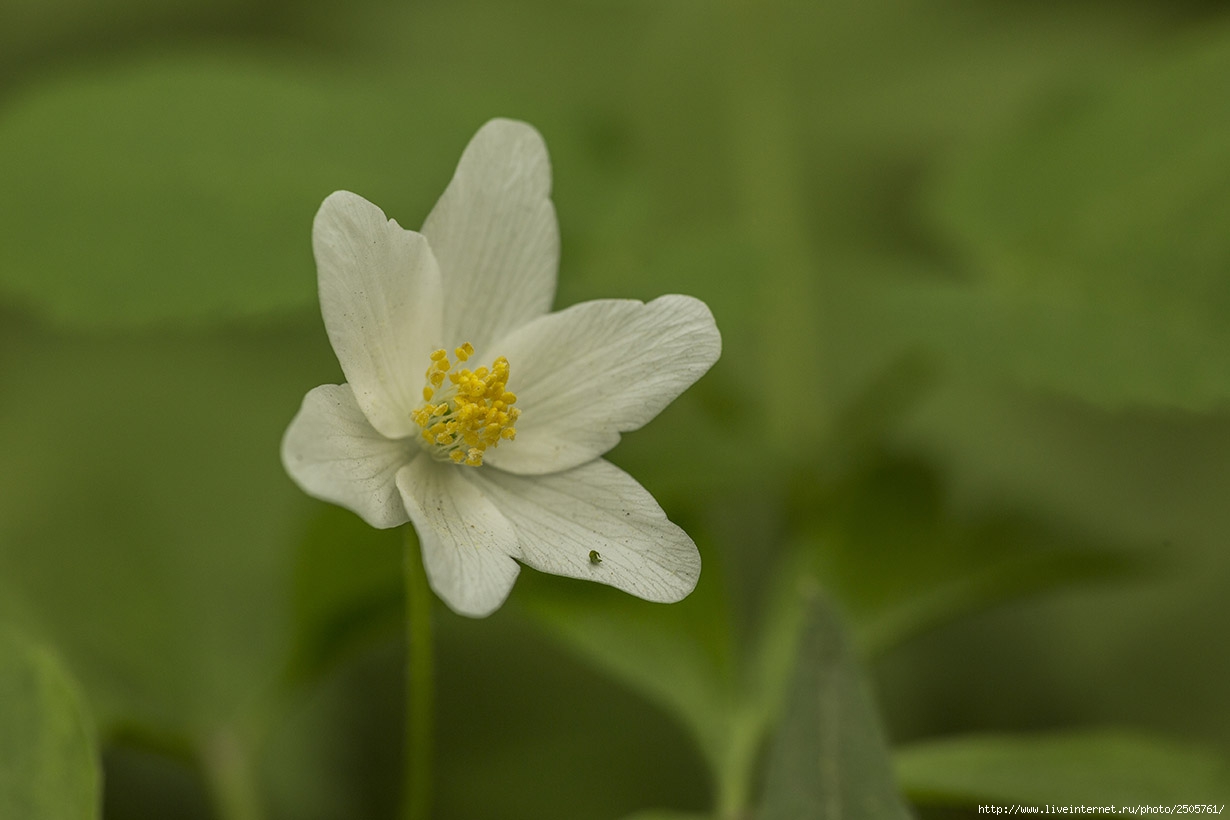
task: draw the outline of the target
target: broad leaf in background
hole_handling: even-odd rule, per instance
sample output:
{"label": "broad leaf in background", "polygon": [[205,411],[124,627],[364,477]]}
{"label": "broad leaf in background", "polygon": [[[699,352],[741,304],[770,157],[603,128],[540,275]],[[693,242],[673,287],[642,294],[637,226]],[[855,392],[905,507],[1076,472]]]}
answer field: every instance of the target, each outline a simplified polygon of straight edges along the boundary
{"label": "broad leaf in background", "polygon": [[342,187],[391,204],[390,212],[414,228],[452,166],[441,149],[438,163],[429,144],[456,153],[449,129],[436,125],[444,93],[430,98],[270,54],[233,50],[146,58],[63,74],[54,80],[28,86],[0,112],[0,220],[8,239],[0,244],[0,293],[64,325],[90,327],[197,324],[311,307],[316,298],[310,244],[311,217],[325,196]]}
{"label": "broad leaf in background", "polygon": [[1225,804],[1230,796],[1230,767],[1224,759],[1205,751],[1140,734],[1120,731],[1079,731],[1062,733],[1031,735],[975,735],[922,742],[899,749],[894,758],[901,787],[919,804],[965,806],[986,802],[1034,806],[1057,805],[1116,806],[1195,804]]}
{"label": "broad leaf in background", "polygon": [[[1002,719],[1005,708],[1039,722],[1010,724],[1019,728],[1050,728],[1078,714],[1098,725],[1134,724],[1151,714],[1151,728],[1221,743],[1230,727],[1222,683],[1230,672],[1230,655],[1205,650],[1222,639],[1230,615],[1224,590],[1230,579],[1230,514],[1224,499],[1230,491],[1230,421],[1224,413],[1201,415],[1140,407],[1111,412],[1070,397],[987,383],[1004,375],[953,366],[957,376],[930,395],[892,437],[893,445],[943,468],[945,504],[959,520],[988,522],[984,513],[1005,510],[1041,540],[1020,555],[1058,559],[1056,570],[1102,556],[1122,563],[1123,573],[1108,565],[1106,575],[1068,576],[1069,591],[1009,614],[993,614],[994,623],[1025,646],[998,656],[1003,671],[995,687],[1020,687],[1020,697],[995,707],[987,684],[942,661],[921,660],[929,654],[961,657],[980,632],[963,628],[923,648],[906,650],[917,668],[883,691],[893,700],[929,704],[930,714],[908,734],[933,734],[953,725],[965,730]],[[988,340],[997,338],[994,314],[982,318],[988,335],[968,341],[969,356],[982,355]],[[898,327],[927,315],[932,302],[916,302],[908,309],[904,298]],[[1064,640],[1033,642],[1041,623]],[[1000,576],[1011,584],[1031,582],[1032,571],[1019,576],[1008,570]],[[949,327],[955,350],[966,326],[955,320]],[[1100,583],[1118,575],[1129,584]],[[1008,670],[1018,666],[1031,671],[1022,677]],[[939,327],[950,313],[932,317]],[[966,541],[974,559],[977,542]]]}
{"label": "broad leaf in background", "polygon": [[958,514],[945,496],[945,483],[926,462],[884,457],[869,462],[818,499],[802,492],[799,499],[801,528],[812,534],[809,541],[813,567],[822,583],[849,613],[862,650],[876,655],[928,630],[1011,599],[1072,584],[1121,579],[1138,573],[1149,563],[1139,555],[1044,520],[992,509],[978,516]]}
{"label": "broad leaf in background", "polygon": [[938,222],[978,283],[970,289],[953,288],[914,303],[915,324],[936,310],[948,320],[934,325],[929,337],[955,359],[996,379],[1002,370],[1020,383],[1068,393],[1108,407],[1145,403],[1203,411],[1230,401],[1230,282],[1224,274],[1230,265],[1230,146],[1224,137],[1230,116],[1230,34],[1224,29],[1191,42],[1181,42],[1168,60],[1148,63],[1101,92],[1051,104],[1008,136],[960,147],[936,180],[930,202]]}
{"label": "broad leaf in background", "polygon": [[271,0],[248,2],[241,0],[189,0],[168,4],[159,0],[5,0],[4,25],[0,27],[0,95],[8,90],[3,86],[34,64],[43,67],[48,59],[60,57],[66,52],[97,54],[101,50],[128,48],[137,43],[176,34],[199,33],[219,25],[233,26],[241,21],[254,22],[277,5]]}
{"label": "broad leaf in background", "polygon": [[101,774],[93,727],[74,684],[55,656],[0,625],[0,817],[27,820],[93,820],[101,815]]}
{"label": "broad leaf in background", "polygon": [[912,816],[897,792],[887,745],[873,701],[854,650],[836,613],[814,590],[809,590],[805,622],[799,645],[797,668],[769,757],[759,820],[907,820]]}
{"label": "broad leaf in background", "polygon": [[333,370],[322,332],[304,322],[258,331],[203,332],[86,339],[58,335],[8,314],[0,325],[0,372],[11,400],[0,405],[0,442],[7,466],[0,478],[0,614],[48,638],[72,665],[105,736],[122,727],[202,750],[213,748],[217,736],[257,732],[274,714],[269,698],[276,689],[290,650],[290,593],[293,546],[304,530],[310,505],[283,475],[276,443],[304,388]]}

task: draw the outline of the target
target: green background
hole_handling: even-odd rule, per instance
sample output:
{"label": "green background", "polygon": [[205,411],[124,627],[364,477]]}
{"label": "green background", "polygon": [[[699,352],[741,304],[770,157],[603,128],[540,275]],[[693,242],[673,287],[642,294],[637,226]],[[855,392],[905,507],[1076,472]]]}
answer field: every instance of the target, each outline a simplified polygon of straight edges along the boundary
{"label": "green background", "polygon": [[397,809],[401,719],[401,538],[302,495],[279,466],[278,440],[308,388],[342,380],[318,315],[309,228],[319,201],[336,188],[359,192],[407,227],[421,225],[474,130],[495,115],[533,122],[551,149],[563,251],[557,308],[592,298],[691,293],[711,305],[724,338],[723,358],[698,385],[612,453],[698,542],[705,570],[695,595],[669,608],[527,570],[497,615],[470,622],[438,606],[437,816],[441,818],[740,817],[967,817],[981,803],[1227,803],[1230,743],[1230,197],[1230,16],[1221,3],[976,0],[381,2],[6,0],[0,11],[0,624],[14,636],[0,641],[0,808],[36,818],[391,818]]}

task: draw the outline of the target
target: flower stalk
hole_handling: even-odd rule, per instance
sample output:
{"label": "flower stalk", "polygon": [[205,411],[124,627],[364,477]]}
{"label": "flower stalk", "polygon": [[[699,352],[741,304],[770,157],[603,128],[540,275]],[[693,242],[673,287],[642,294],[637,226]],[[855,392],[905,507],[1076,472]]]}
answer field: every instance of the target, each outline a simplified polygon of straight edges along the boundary
{"label": "flower stalk", "polygon": [[433,764],[433,720],[434,692],[431,596],[417,538],[412,527],[405,526],[405,579],[407,646],[407,667],[405,681],[405,718],[402,820],[428,820],[431,812]]}

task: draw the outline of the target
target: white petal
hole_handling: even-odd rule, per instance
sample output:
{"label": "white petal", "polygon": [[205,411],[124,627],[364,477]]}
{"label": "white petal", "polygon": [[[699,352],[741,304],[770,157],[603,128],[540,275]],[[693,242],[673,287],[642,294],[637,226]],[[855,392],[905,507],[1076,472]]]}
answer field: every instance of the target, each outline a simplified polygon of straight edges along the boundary
{"label": "white petal", "polygon": [[397,485],[419,537],[426,572],[432,589],[457,613],[473,617],[483,617],[498,609],[509,593],[520,568],[510,556],[516,553],[516,534],[511,524],[466,476],[475,468],[439,463],[425,457],[416,460],[397,474]]}
{"label": "white petal", "polygon": [[634,430],[648,422],[711,367],[720,355],[721,340],[711,313],[704,303],[688,296],[668,295],[647,304],[630,300],[605,300],[582,303],[531,322],[497,343],[491,351],[508,358],[510,365],[509,389],[516,393],[521,414],[515,439],[485,453],[484,461],[501,469],[524,474],[554,472],[580,465],[606,452],[618,442],[620,432]]}
{"label": "white petal", "polygon": [[281,452],[285,468],[294,481],[309,495],[349,508],[375,528],[389,528],[405,523],[409,518],[395,482],[396,473],[421,451],[411,440],[389,440],[373,428],[358,406],[349,385],[322,385],[309,392],[283,437]]}
{"label": "white petal", "polygon": [[313,245],[317,263],[321,308],[329,338],[358,403],[373,426],[391,439],[412,435],[416,428],[409,413],[421,403],[431,345],[440,338],[441,284],[436,262],[424,236],[401,228],[374,205],[350,192],[335,192],[324,201],[316,216],[313,228]]}
{"label": "white petal", "polygon": [[540,134],[528,124],[497,118],[485,124],[467,145],[451,182],[422,227],[439,264],[445,288],[444,326],[452,346],[468,341],[481,349],[513,328],[550,310],[555,290],[559,256],[558,224],[550,196],[551,172],[546,147]]}
{"label": "white petal", "polygon": [[485,493],[516,528],[520,560],[539,571],[606,583],[649,601],[675,602],[692,592],[700,575],[701,559],[693,542],[683,530],[669,521],[652,496],[635,479],[605,460],[599,459],[566,472],[540,476],[520,476],[480,467],[478,480]]}

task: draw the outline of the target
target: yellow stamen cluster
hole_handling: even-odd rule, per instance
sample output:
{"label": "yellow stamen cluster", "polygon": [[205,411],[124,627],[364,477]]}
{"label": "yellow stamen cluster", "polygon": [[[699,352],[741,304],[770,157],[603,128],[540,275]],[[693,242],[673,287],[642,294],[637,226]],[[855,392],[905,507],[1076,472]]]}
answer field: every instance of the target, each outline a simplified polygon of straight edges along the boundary
{"label": "yellow stamen cluster", "polygon": [[490,368],[456,369],[473,355],[474,347],[467,342],[454,350],[456,365],[451,363],[447,352],[442,348],[430,354],[431,362],[425,374],[428,383],[423,390],[424,405],[413,412],[413,419],[422,430],[422,437],[434,450],[439,458],[471,466],[481,466],[486,447],[497,447],[501,441],[515,438],[515,423],[521,411],[511,406],[517,401],[515,394],[506,390],[509,373],[509,362],[505,357],[497,357]]}

